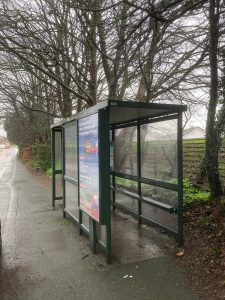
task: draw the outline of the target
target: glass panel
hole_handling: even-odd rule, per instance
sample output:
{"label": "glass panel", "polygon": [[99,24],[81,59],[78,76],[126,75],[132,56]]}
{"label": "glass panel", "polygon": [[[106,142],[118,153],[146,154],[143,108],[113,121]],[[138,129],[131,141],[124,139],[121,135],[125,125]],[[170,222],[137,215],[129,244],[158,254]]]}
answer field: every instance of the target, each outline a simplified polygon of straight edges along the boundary
{"label": "glass panel", "polygon": [[[116,191],[116,203],[120,204],[135,212],[138,212],[138,200],[135,199],[130,196],[125,195],[121,193],[118,191]],[[130,180],[122,178],[116,177],[116,188],[121,188],[129,192],[131,192],[137,194],[137,182]]]}
{"label": "glass panel", "polygon": [[75,179],[77,179],[77,139],[76,124],[77,123],[73,122],[70,127],[66,127],[65,130],[65,175],[69,176]]}
{"label": "glass panel", "polygon": [[175,191],[173,191],[166,189],[150,185],[145,184],[141,184],[142,191],[142,195],[148,198],[170,205],[174,207],[177,207],[178,203],[178,193]]}
{"label": "glass panel", "polygon": [[168,120],[157,123],[154,123],[146,125],[141,125],[141,155],[142,177],[154,179],[163,181],[168,182],[177,183],[177,120]]}
{"label": "glass panel", "polygon": [[138,189],[137,183],[136,181],[130,180],[123,178],[117,177],[115,178],[116,188],[121,188],[126,190],[130,192],[137,193],[137,187]]}
{"label": "glass panel", "polygon": [[132,210],[132,211],[137,213],[138,211],[138,200],[135,199],[129,196],[127,196],[119,192],[116,192],[116,203],[123,205],[124,207],[130,209],[128,210]]}
{"label": "glass panel", "polygon": [[142,203],[142,215],[154,221],[163,225],[169,229],[173,230],[176,232],[178,232],[178,216],[175,214],[171,214],[158,208],[148,204],[144,203]]}
{"label": "glass panel", "polygon": [[78,221],[79,217],[79,213],[78,200],[78,190],[77,185],[74,184],[68,181],[65,181],[65,196],[66,194],[65,201],[65,207]]}
{"label": "glass panel", "polygon": [[82,211],[82,225],[84,225],[87,229],[88,231],[89,229],[89,217],[86,213]]}
{"label": "glass panel", "polygon": [[99,225],[97,222],[96,226],[97,224],[97,236],[99,241],[101,241],[105,246],[106,244],[106,226],[104,225]]}
{"label": "glass panel", "polygon": [[56,174],[55,177],[55,185],[56,193],[56,197],[62,197],[63,192],[62,191],[62,175],[60,174]]}
{"label": "glass panel", "polygon": [[55,170],[61,170],[62,168],[62,153],[61,136],[61,132],[55,132]]}
{"label": "glass panel", "polygon": [[114,152],[114,167],[115,171],[122,173],[133,175],[137,175],[137,128],[135,127],[131,127],[127,128],[124,128],[115,130],[115,135],[114,148],[113,146]]}

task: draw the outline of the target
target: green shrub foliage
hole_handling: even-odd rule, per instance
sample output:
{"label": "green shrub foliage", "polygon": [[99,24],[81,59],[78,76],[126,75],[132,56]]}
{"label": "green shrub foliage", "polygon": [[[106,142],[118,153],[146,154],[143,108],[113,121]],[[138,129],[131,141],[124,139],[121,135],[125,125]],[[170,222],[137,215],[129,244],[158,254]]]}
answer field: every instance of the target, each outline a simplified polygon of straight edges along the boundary
{"label": "green shrub foliage", "polygon": [[39,170],[46,172],[50,169],[51,165],[51,149],[50,145],[46,144],[36,144],[31,147],[32,151],[32,157],[31,164],[34,169]]}
{"label": "green shrub foliage", "polygon": [[196,202],[205,202],[209,201],[211,194],[208,192],[200,190],[196,188],[191,184],[189,180],[185,179],[184,181],[183,179],[183,185],[184,203],[187,204],[188,204]]}

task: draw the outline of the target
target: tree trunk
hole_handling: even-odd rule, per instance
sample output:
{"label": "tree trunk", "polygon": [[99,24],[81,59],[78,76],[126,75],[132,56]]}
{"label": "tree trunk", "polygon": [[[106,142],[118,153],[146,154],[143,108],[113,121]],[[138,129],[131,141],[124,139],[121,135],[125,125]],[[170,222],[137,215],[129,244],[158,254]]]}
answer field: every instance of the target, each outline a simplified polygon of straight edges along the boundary
{"label": "tree trunk", "polygon": [[208,111],[207,119],[205,152],[206,158],[206,170],[210,189],[212,196],[219,196],[221,193],[221,187],[219,178],[218,161],[218,141],[217,137],[215,133],[216,114],[216,110],[218,99],[218,68],[217,64],[218,36],[218,16],[216,12],[216,0],[209,0],[209,23],[210,27],[209,32],[209,50],[210,72],[211,81],[210,90],[210,95]]}

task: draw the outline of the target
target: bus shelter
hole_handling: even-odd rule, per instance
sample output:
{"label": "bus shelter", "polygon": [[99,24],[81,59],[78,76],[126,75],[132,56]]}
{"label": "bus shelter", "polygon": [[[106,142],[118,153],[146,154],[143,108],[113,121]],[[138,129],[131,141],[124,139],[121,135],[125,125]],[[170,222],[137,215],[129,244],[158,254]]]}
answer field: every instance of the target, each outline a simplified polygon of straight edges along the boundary
{"label": "bus shelter", "polygon": [[111,211],[117,209],[127,212],[135,217],[139,223],[146,222],[160,227],[175,236],[180,246],[183,246],[183,189],[182,184],[183,180],[182,157],[182,114],[187,108],[183,105],[146,103],[141,102],[106,100],[82,112],[71,118],[52,124],[52,207],[59,200],[63,200],[63,215],[71,218],[79,226],[80,234],[88,234],[92,250],[95,254],[97,244],[105,251],[108,263],[110,263],[112,254],[111,223]]}

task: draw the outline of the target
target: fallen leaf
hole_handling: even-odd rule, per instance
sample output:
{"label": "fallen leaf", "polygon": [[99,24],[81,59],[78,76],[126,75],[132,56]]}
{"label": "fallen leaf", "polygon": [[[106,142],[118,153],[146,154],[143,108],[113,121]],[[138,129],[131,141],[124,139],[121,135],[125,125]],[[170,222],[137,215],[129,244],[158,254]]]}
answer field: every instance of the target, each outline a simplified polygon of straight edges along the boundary
{"label": "fallen leaf", "polygon": [[176,255],[178,257],[182,257],[184,254],[184,249],[179,249]]}

